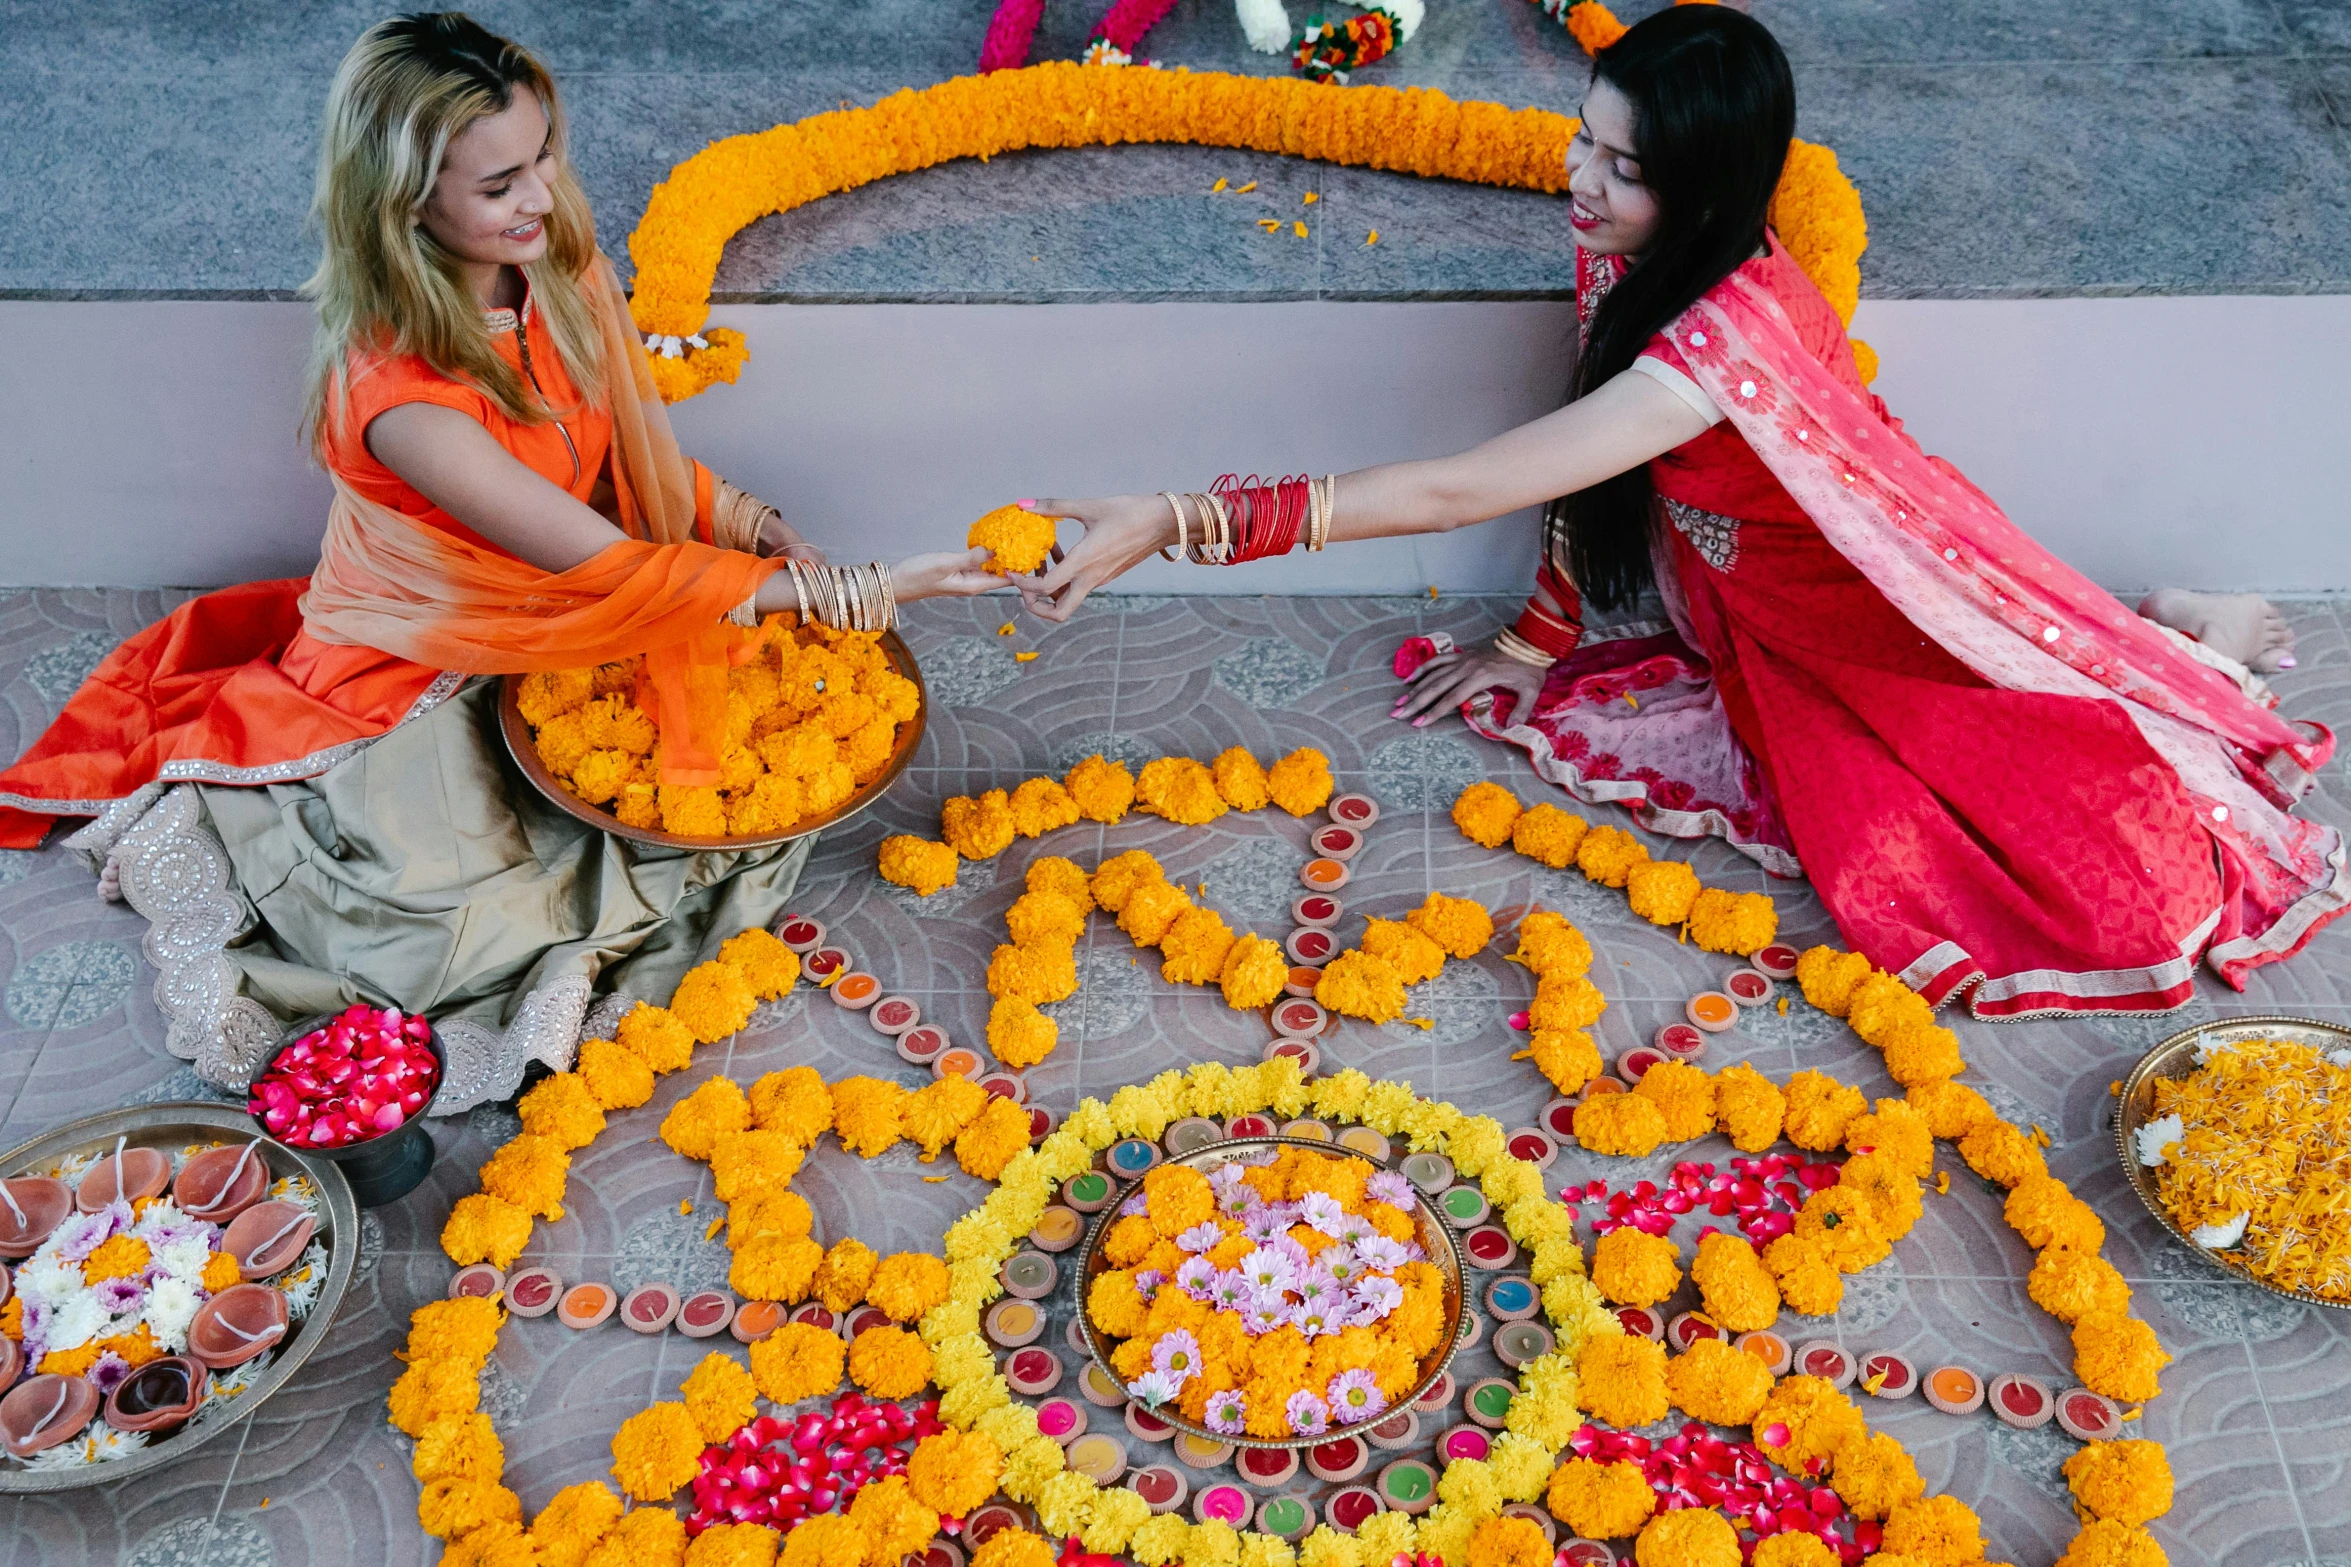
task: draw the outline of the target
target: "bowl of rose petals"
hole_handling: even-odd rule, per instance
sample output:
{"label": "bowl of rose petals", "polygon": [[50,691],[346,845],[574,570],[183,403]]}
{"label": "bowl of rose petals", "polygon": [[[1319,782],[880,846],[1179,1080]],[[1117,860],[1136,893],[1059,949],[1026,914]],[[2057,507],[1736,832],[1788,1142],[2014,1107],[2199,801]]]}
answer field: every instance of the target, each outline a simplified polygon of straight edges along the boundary
{"label": "bowl of rose petals", "polygon": [[443,1079],[443,1060],[435,1033],[424,1016],[360,1004],[297,1025],[254,1077],[248,1091],[247,1110],[266,1134],[286,1146],[339,1162],[360,1207],[382,1206],[409,1192],[429,1174],[435,1151],[421,1121]]}

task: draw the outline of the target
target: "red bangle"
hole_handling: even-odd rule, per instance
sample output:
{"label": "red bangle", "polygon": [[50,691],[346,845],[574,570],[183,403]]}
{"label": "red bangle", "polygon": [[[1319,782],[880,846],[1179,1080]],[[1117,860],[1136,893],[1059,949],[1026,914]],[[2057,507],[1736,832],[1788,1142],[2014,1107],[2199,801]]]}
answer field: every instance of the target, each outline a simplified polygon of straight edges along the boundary
{"label": "red bangle", "polygon": [[1254,474],[1243,480],[1229,473],[1218,478],[1211,492],[1225,502],[1233,518],[1233,548],[1228,558],[1232,564],[1288,553],[1296,544],[1305,515],[1307,500],[1306,481],[1302,475],[1266,482]]}
{"label": "red bangle", "polygon": [[1583,632],[1580,594],[1546,561],[1537,572],[1538,587],[1560,605],[1561,613],[1555,613],[1545,608],[1539,600],[1530,598],[1513,628],[1519,636],[1552,658],[1565,658],[1579,645]]}

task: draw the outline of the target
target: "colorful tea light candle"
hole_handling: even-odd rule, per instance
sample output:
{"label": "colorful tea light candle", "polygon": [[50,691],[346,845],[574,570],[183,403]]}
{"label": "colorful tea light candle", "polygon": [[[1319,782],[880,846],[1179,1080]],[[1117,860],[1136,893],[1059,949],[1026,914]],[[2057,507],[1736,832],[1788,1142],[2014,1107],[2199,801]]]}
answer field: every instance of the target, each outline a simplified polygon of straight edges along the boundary
{"label": "colorful tea light candle", "polygon": [[1369,1460],[1369,1447],[1359,1438],[1346,1435],[1308,1449],[1305,1456],[1306,1467],[1317,1479],[1331,1483],[1345,1483],[1354,1479],[1362,1473]]}
{"label": "colorful tea light candle", "polygon": [[1085,1334],[1084,1312],[1072,1314],[1065,1330],[1065,1340],[1073,1353],[1083,1361],[1091,1357],[1093,1350]]}
{"label": "colorful tea light candle", "polygon": [[573,1285],[561,1298],[557,1310],[558,1319],[568,1328],[583,1331],[599,1326],[613,1315],[617,1305],[617,1295],[609,1285],[597,1282]]}
{"label": "colorful tea light candle", "polygon": [[827,928],[820,922],[804,914],[787,913],[779,919],[774,928],[776,936],[790,951],[804,956],[822,946]]}
{"label": "colorful tea light candle", "polygon": [[1512,1156],[1541,1168],[1548,1168],[1555,1160],[1558,1150],[1557,1145],[1546,1131],[1538,1127],[1523,1127],[1506,1133],[1506,1148]]}
{"label": "colorful tea light candle", "polygon": [[1675,1022],[1659,1027],[1651,1042],[1655,1048],[1676,1059],[1694,1061],[1704,1056],[1708,1046],[1708,1036],[1687,1022]]}
{"label": "colorful tea light candle", "polygon": [[1528,1278],[1505,1277],[1490,1281],[1485,1293],[1485,1303],[1489,1312],[1500,1321],[1513,1322],[1531,1319],[1541,1308],[1541,1297]]}
{"label": "colorful tea light candle", "polygon": [[1774,1377],[1785,1376],[1792,1363],[1792,1349],[1784,1338],[1767,1330],[1759,1330],[1740,1335],[1735,1341],[1735,1347],[1762,1360]]}
{"label": "colorful tea light candle", "polygon": [[295,1148],[343,1148],[395,1132],[427,1106],[441,1081],[441,1065],[432,1045],[432,1029],[422,1016],[354,1004],[275,1053],[249,1089],[246,1109],[273,1138]]}
{"label": "colorful tea light candle", "polygon": [[1616,1078],[1601,1076],[1590,1081],[1579,1091],[1578,1098],[1580,1102],[1610,1094],[1629,1092],[1626,1082]]}
{"label": "colorful tea light candle", "polygon": [[1511,1382],[1498,1378],[1487,1378],[1472,1384],[1464,1398],[1463,1407],[1465,1415],[1478,1426],[1491,1430],[1502,1430],[1505,1426],[1509,1410],[1515,1397],[1515,1388]]}
{"label": "colorful tea light candle", "polygon": [[1505,1324],[1496,1329],[1493,1347],[1496,1357],[1506,1365],[1516,1369],[1551,1353],[1556,1340],[1548,1327],[1537,1321],[1519,1321]]}
{"label": "colorful tea light candle", "polygon": [[965,1543],[975,1551],[995,1535],[1009,1529],[1025,1528],[1027,1521],[1024,1514],[1008,1503],[990,1503],[974,1510],[966,1519],[963,1533]]}
{"label": "colorful tea light candle", "polygon": [[1856,1380],[1857,1367],[1853,1356],[1837,1344],[1823,1339],[1798,1344],[1793,1353],[1794,1367],[1799,1374],[1820,1378],[1840,1389],[1850,1386]]}
{"label": "colorful tea light candle", "polygon": [[1538,1121],[1555,1141],[1571,1139],[1573,1134],[1573,1123],[1576,1101],[1566,1098],[1555,1098],[1546,1104],[1538,1116]]}
{"label": "colorful tea light candle", "polygon": [[886,1313],[877,1307],[866,1305],[854,1308],[848,1313],[843,1333],[846,1338],[853,1340],[864,1333],[877,1328],[887,1328],[895,1325]]}
{"label": "colorful tea light candle", "polygon": [[470,1298],[488,1299],[507,1287],[505,1275],[492,1265],[484,1263],[471,1265],[460,1270],[451,1278],[446,1291],[447,1298],[452,1300]]}
{"label": "colorful tea light candle", "polygon": [[1666,1320],[1657,1312],[1648,1307],[1624,1306],[1616,1308],[1615,1313],[1626,1332],[1655,1341],[1663,1341]]}
{"label": "colorful tea light candle", "polygon": [[1125,1408],[1123,1418],[1129,1432],[1141,1440],[1154,1443],[1168,1441],[1176,1434],[1177,1428],[1138,1402],[1129,1402]]}
{"label": "colorful tea light candle", "polygon": [[932,1058],[931,1067],[935,1079],[951,1076],[973,1077],[986,1066],[985,1058],[970,1047],[951,1045]]}
{"label": "colorful tea light candle", "polygon": [[1427,1511],[1435,1500],[1436,1474],[1428,1464],[1416,1459],[1400,1459],[1389,1464],[1380,1473],[1376,1487],[1382,1501],[1388,1509],[1415,1515]]}
{"label": "colorful tea light candle", "polygon": [[1353,1534],[1364,1522],[1386,1509],[1377,1491],[1368,1486],[1350,1486],[1332,1495],[1325,1504],[1325,1516],[1333,1529],[1344,1534]]}
{"label": "colorful tea light candle", "polygon": [[1310,846],[1317,854],[1342,863],[1350,860],[1360,853],[1366,841],[1363,835],[1352,827],[1335,823],[1316,830],[1310,837]]}
{"label": "colorful tea light candle", "polygon": [[785,1321],[784,1309],[779,1303],[763,1300],[745,1301],[736,1309],[727,1327],[731,1337],[745,1344],[760,1342],[773,1334]]}
{"label": "colorful tea light candle", "polygon": [[1919,1381],[1915,1368],[1904,1356],[1886,1350],[1870,1350],[1863,1353],[1859,1360],[1858,1376],[1864,1390],[1877,1397],[1889,1399],[1906,1399],[1918,1391]]}
{"label": "colorful tea light candle", "polygon": [[1261,1061],[1284,1057],[1296,1060],[1302,1078],[1312,1076],[1320,1064],[1319,1047],[1310,1041],[1288,1038],[1278,1038],[1269,1042],[1261,1053]]}
{"label": "colorful tea light candle", "polygon": [[679,1296],[673,1288],[665,1283],[647,1283],[631,1291],[621,1302],[618,1312],[624,1325],[636,1332],[649,1335],[663,1332],[675,1320],[680,1306]]}
{"label": "colorful tea light candle", "polygon": [[1110,1171],[1124,1179],[1136,1179],[1162,1163],[1162,1155],[1157,1145],[1140,1138],[1127,1138],[1113,1144],[1105,1154],[1105,1161]]}
{"label": "colorful tea light candle", "polygon": [[934,1025],[920,1024],[897,1037],[897,1051],[903,1059],[918,1065],[927,1065],[940,1054],[949,1048],[950,1042],[946,1031]]}
{"label": "colorful tea light candle", "polygon": [[1107,1409],[1121,1407],[1129,1400],[1124,1387],[1097,1364],[1089,1363],[1080,1370],[1077,1381],[1081,1396],[1090,1404]]}
{"label": "colorful tea light candle", "polygon": [[505,1305],[516,1316],[533,1319],[543,1316],[554,1310],[563,1288],[563,1281],[557,1273],[545,1267],[529,1267],[516,1272],[505,1284]]}
{"label": "colorful tea light candle", "polygon": [[1726,1336],[1720,1326],[1700,1313],[1685,1312],[1677,1315],[1668,1323],[1665,1341],[1674,1351],[1685,1351],[1693,1344],[1703,1339],[1720,1339]]}
{"label": "colorful tea light candle", "polygon": [[1606,1543],[1580,1538],[1571,1539],[1559,1548],[1556,1567],[1615,1567],[1619,1560],[1613,1549]]}
{"label": "colorful tea light candle", "polygon": [[1491,1271],[1507,1268],[1517,1261],[1519,1249],[1504,1229],[1496,1225],[1484,1224],[1470,1230],[1463,1240],[1463,1248],[1473,1266],[1482,1270]]}
{"label": "colorful tea light candle", "polygon": [[1388,1415],[1369,1427],[1366,1435],[1375,1448],[1392,1451],[1409,1448],[1417,1445],[1421,1437],[1421,1424],[1416,1414],[1407,1408]]}
{"label": "colorful tea light candle", "polygon": [[935,1538],[919,1558],[913,1562],[913,1567],[966,1567],[966,1559],[963,1552],[953,1543]]}
{"label": "colorful tea light candle", "polygon": [[823,1330],[838,1333],[842,1323],[842,1317],[819,1302],[807,1302],[789,1310],[787,1320],[793,1323],[813,1326]]}
{"label": "colorful tea light candle", "polygon": [[1970,1414],[1982,1406],[1985,1396],[1983,1380],[1968,1369],[1953,1364],[1934,1368],[1923,1380],[1922,1389],[1928,1402],[1943,1413],[1954,1415]]}
{"label": "colorful tea light candle", "polygon": [[2076,1387],[2063,1392],[2054,1402],[2056,1421],[2068,1434],[2083,1442],[2110,1440],[2119,1432],[2121,1421],[2120,1412],[2112,1401],[2088,1389]]}
{"label": "colorful tea light candle", "polygon": [[1284,980],[1283,991],[1285,996],[1301,999],[1311,999],[1320,985],[1323,969],[1314,965],[1295,964],[1289,968]]}
{"label": "colorful tea light candle", "polygon": [[837,973],[847,971],[852,961],[851,954],[844,948],[836,946],[821,946],[803,955],[803,973],[813,981],[822,981]]}
{"label": "colorful tea light candle", "polygon": [[1015,1104],[1022,1104],[1026,1098],[1025,1080],[1018,1074],[1001,1069],[981,1073],[974,1081],[976,1085],[993,1097],[1005,1099]]}
{"label": "colorful tea light candle", "polygon": [[1691,997],[1685,1005],[1685,1013],[1689,1022],[1707,1033],[1721,1033],[1735,1025],[1739,1007],[1730,996],[1720,991],[1705,991]]}
{"label": "colorful tea light candle", "polygon": [[1451,1187],[1438,1196],[1436,1205],[1449,1221],[1461,1227],[1474,1226],[1484,1221],[1492,1211],[1490,1203],[1476,1186],[1464,1184]]}
{"label": "colorful tea light candle", "polygon": [[1301,926],[1328,928],[1336,924],[1342,915],[1344,906],[1339,899],[1326,893],[1309,892],[1294,899],[1291,910],[1294,922]]}
{"label": "colorful tea light candle", "polygon": [[1171,1448],[1178,1461],[1188,1468],[1197,1471],[1211,1471],[1222,1467],[1234,1451],[1233,1445],[1187,1432],[1180,1432],[1171,1443]]}
{"label": "colorful tea light candle", "polygon": [[1285,941],[1285,950],[1294,964],[1316,966],[1325,964],[1338,950],[1337,938],[1330,930],[1314,927],[1302,927],[1292,931]]}
{"label": "colorful tea light candle", "polygon": [[983,1317],[983,1331],[991,1341],[1004,1348],[1015,1348],[1032,1343],[1042,1333],[1045,1321],[1044,1314],[1026,1300],[1009,1299],[995,1303]]}
{"label": "colorful tea light candle", "polygon": [[1094,1213],[1109,1205],[1114,1193],[1114,1187],[1107,1177],[1098,1172],[1084,1171],[1070,1178],[1064,1185],[1062,1191],[1063,1200],[1073,1209],[1080,1213]]}
{"label": "colorful tea light candle", "polygon": [[1225,1130],[1228,1138],[1260,1138],[1274,1136],[1277,1129],[1275,1123],[1268,1117],[1252,1113],[1233,1116],[1226,1123]]}
{"label": "colorful tea light candle", "polygon": [[1087,1434],[1066,1445],[1066,1460],[1070,1469],[1091,1479],[1099,1486],[1113,1486],[1126,1471],[1126,1450],[1117,1436],[1096,1432]]}
{"label": "colorful tea light candle", "polygon": [[1406,1156],[1399,1168],[1409,1182],[1424,1194],[1432,1196],[1442,1192],[1452,1184],[1455,1172],[1450,1160],[1445,1155],[1428,1152],[1415,1152]]}
{"label": "colorful tea light candle", "polygon": [[1254,1501],[1242,1487],[1228,1483],[1206,1486],[1194,1497],[1193,1510],[1195,1520],[1200,1523],[1222,1523],[1237,1530],[1245,1529],[1254,1514]]}
{"label": "colorful tea light candle", "polygon": [[1326,1123],[1309,1117],[1284,1123],[1280,1130],[1280,1135],[1309,1141],[1332,1142],[1332,1128]]}
{"label": "colorful tea light candle", "polygon": [[1320,1038],[1331,1026],[1331,1016],[1319,1003],[1307,998],[1289,998],[1275,1003],[1268,1013],[1268,1020],[1275,1036],[1311,1040]]}
{"label": "colorful tea light candle", "polygon": [[1133,1471],[1127,1476],[1126,1485],[1144,1500],[1154,1514],[1163,1514],[1179,1510],[1189,1498],[1189,1484],[1179,1470],[1163,1465],[1153,1465]]}
{"label": "colorful tea light candle", "polygon": [[712,1337],[727,1329],[736,1313],[736,1302],[730,1293],[716,1290],[704,1290],[688,1295],[681,1304],[676,1324],[680,1332],[691,1339]]}
{"label": "colorful tea light candle", "polygon": [[1298,1496],[1284,1495],[1271,1498],[1259,1508],[1256,1520],[1256,1529],[1287,1541],[1295,1541],[1305,1535],[1314,1526],[1314,1513],[1311,1503]]}
{"label": "colorful tea light candle", "polygon": [[1030,1301],[1040,1300],[1052,1293],[1058,1281],[1058,1268],[1051,1257],[1040,1252],[1024,1250],[1007,1259],[1001,1270],[1001,1281],[1007,1293],[1017,1298]]}
{"label": "colorful tea light candle", "polygon": [[1384,1167],[1392,1155],[1392,1145],[1390,1139],[1372,1128],[1358,1125],[1339,1130],[1336,1140],[1339,1146]]}
{"label": "colorful tea light candle", "polygon": [[1525,1503],[1513,1503],[1505,1506],[1501,1516],[1526,1519],[1542,1531],[1546,1545],[1553,1545],[1556,1540],[1556,1524],[1543,1507]]}
{"label": "colorful tea light candle", "polygon": [[1443,1409],[1451,1402],[1457,1390],[1453,1375],[1448,1371],[1439,1371],[1412,1402],[1410,1406],[1417,1413],[1433,1413]]}
{"label": "colorful tea light candle", "polygon": [[1180,1158],[1200,1148],[1223,1138],[1222,1128],[1214,1121],[1201,1117],[1186,1117],[1170,1124],[1163,1137],[1163,1142],[1170,1157]]}
{"label": "colorful tea light candle", "polygon": [[1035,1406],[1039,1432],[1066,1447],[1085,1433],[1089,1422],[1089,1414],[1085,1407],[1066,1398],[1049,1398]]}
{"label": "colorful tea light candle", "polygon": [[867,1012],[869,1024],[884,1035],[900,1036],[920,1023],[920,1008],[911,998],[900,996],[888,996],[875,1001]]}
{"label": "colorful tea light candle", "polygon": [[1759,971],[1776,980],[1786,980],[1795,977],[1800,954],[1793,946],[1775,943],[1764,947],[1750,957],[1749,962]]}
{"label": "colorful tea light candle", "polygon": [[1300,881],[1309,891],[1335,892],[1345,887],[1352,878],[1346,865],[1337,859],[1322,856],[1310,859],[1301,867],[1299,874]]}
{"label": "colorful tea light candle", "polygon": [[2020,1374],[2006,1373],[1993,1377],[1987,1391],[1988,1402],[1996,1418],[2015,1429],[2033,1430],[2049,1423],[2055,1412],[2055,1405],[2046,1386],[2035,1378]]}
{"label": "colorful tea light candle", "polygon": [[1031,1105],[1029,1109],[1029,1139],[1032,1145],[1040,1142],[1054,1131],[1056,1121],[1053,1112],[1045,1106]]}
{"label": "colorful tea light candle", "polygon": [[1372,797],[1359,793],[1348,793],[1335,796],[1328,803],[1325,810],[1332,820],[1358,828],[1367,828],[1379,820],[1380,808]]}
{"label": "colorful tea light candle", "polygon": [[1750,1007],[1760,1006],[1770,999],[1773,987],[1771,977],[1751,968],[1737,970],[1728,975],[1721,989],[1741,1006]]}
{"label": "colorful tea light candle", "polygon": [[1616,1064],[1619,1075],[1627,1082],[1637,1084],[1651,1068],[1673,1058],[1652,1046],[1642,1045],[1630,1048],[1619,1056]]}
{"label": "colorful tea light candle", "polygon": [[1237,1453],[1235,1464],[1244,1481],[1261,1488],[1274,1488],[1288,1483],[1298,1472],[1299,1460],[1297,1452],[1288,1448],[1244,1448]]}
{"label": "colorful tea light candle", "polygon": [[1485,1431],[1473,1425],[1455,1427],[1442,1434],[1438,1441],[1436,1450],[1439,1460],[1448,1463],[1458,1459],[1485,1461],[1491,1450],[1491,1440]]}
{"label": "colorful tea light candle", "polygon": [[1461,1314],[1456,1339],[1456,1353],[1475,1348],[1482,1341],[1486,1321],[1479,1313],[1465,1309]]}

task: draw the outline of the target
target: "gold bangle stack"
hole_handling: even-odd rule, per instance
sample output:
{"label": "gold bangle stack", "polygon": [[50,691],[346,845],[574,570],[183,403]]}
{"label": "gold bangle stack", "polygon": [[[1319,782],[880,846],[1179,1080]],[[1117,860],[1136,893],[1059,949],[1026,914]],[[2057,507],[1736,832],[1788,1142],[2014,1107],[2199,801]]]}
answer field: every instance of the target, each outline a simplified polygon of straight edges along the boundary
{"label": "gold bangle stack", "polygon": [[1318,482],[1308,479],[1308,521],[1306,547],[1310,553],[1320,553],[1326,546],[1335,509],[1335,473]]}
{"label": "gold bangle stack", "polygon": [[1548,669],[1558,661],[1509,628],[1498,630],[1493,646],[1495,652],[1508,659],[1532,667]]}
{"label": "gold bangle stack", "polygon": [[1182,561],[1188,551],[1189,541],[1189,518],[1180,498],[1173,492],[1159,492],[1169,503],[1173,512],[1177,529],[1176,541],[1172,548],[1163,546],[1159,552],[1162,559],[1172,562]]}
{"label": "gold bangle stack", "polygon": [[892,629],[896,615],[896,600],[887,565],[877,562],[856,566],[820,565],[785,556],[783,565],[793,587],[799,622],[806,625],[812,620],[840,629],[872,633]]}

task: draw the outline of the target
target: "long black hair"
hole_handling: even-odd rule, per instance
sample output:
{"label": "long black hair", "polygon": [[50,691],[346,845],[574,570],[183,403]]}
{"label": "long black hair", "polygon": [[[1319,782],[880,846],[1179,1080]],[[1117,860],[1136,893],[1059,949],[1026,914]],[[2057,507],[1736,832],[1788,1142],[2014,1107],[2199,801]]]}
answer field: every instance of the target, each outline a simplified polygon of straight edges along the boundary
{"label": "long black hair", "polygon": [[[1659,226],[1654,240],[1606,295],[1591,324],[1568,395],[1572,402],[1628,369],[1649,340],[1764,244],[1766,216],[1795,128],[1792,74],[1783,51],[1765,26],[1723,4],[1677,4],[1647,17],[1594,57],[1593,80],[1607,82],[1627,98],[1635,114],[1635,150],[1643,181],[1658,200]],[[1555,560],[1563,558],[1583,597],[1602,609],[1628,604],[1652,581],[1653,492],[1644,465],[1551,503],[1544,517],[1544,544]]]}

